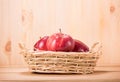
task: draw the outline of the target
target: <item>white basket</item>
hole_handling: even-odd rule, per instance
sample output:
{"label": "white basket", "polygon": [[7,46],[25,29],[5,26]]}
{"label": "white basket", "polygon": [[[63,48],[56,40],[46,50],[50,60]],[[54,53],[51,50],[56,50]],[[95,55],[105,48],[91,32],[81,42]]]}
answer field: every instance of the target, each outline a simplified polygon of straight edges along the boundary
{"label": "white basket", "polygon": [[101,53],[101,45],[97,50],[97,51],[92,50],[94,49],[94,47],[99,43],[95,43],[92,47],[90,51],[91,52],[61,52],[45,51],[32,51],[24,49],[22,52],[22,53],[24,56],[24,58],[31,72],[46,73],[79,73],[84,74],[93,73],[94,71],[94,69],[96,65],[97,60],[98,60]]}

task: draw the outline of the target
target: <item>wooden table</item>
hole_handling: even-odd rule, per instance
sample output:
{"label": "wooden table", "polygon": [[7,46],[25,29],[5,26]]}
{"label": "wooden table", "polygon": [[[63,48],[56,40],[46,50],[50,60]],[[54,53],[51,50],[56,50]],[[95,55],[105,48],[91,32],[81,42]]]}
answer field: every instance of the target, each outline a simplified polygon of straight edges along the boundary
{"label": "wooden table", "polygon": [[120,82],[120,67],[97,67],[95,68],[95,72],[92,74],[83,75],[79,74],[43,74],[39,73],[39,74],[29,72],[28,68],[19,68],[21,67],[17,68],[19,67],[13,68],[14,67],[9,68],[1,67],[0,70],[0,82],[4,82],[2,81],[9,82],[27,82],[25,81],[30,82],[39,82],[37,81],[42,82],[89,82],[87,81],[92,82]]}

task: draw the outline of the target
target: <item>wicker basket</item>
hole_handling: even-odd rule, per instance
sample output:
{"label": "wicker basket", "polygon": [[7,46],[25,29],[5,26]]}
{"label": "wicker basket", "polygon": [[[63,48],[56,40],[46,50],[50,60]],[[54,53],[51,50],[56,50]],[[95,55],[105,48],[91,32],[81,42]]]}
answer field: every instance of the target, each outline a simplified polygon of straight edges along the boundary
{"label": "wicker basket", "polygon": [[90,51],[91,52],[61,52],[45,51],[31,51],[24,48],[22,52],[22,53],[24,56],[24,58],[31,72],[46,73],[78,73],[85,74],[92,73],[94,72],[94,68],[96,65],[97,60],[98,60],[101,53],[101,49],[100,49],[101,47],[98,48],[97,51],[92,50],[94,49],[94,47],[99,43],[95,43],[92,47]]}

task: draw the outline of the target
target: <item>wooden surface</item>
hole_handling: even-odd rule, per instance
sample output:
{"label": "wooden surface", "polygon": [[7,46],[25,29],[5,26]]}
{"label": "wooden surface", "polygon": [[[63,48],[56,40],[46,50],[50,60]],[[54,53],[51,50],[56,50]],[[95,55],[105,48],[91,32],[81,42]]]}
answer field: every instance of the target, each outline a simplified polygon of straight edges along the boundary
{"label": "wooden surface", "polygon": [[38,81],[41,82],[62,82],[60,81],[69,82],[89,82],[87,81],[92,82],[120,82],[120,67],[96,67],[95,72],[92,74],[85,75],[75,74],[44,74],[38,73],[40,74],[34,73],[29,72],[27,68],[0,68],[0,82],[6,81],[9,82],[18,82],[16,81],[23,82],[27,82],[25,81],[29,82],[27,81],[34,82]]}
{"label": "wooden surface", "polygon": [[0,65],[1,67],[6,66],[10,67],[13,66],[24,66],[25,64],[23,60],[23,57],[19,54],[20,50],[17,43],[21,42],[25,43],[26,47],[32,49],[34,44],[39,38],[40,36],[49,35],[53,33],[58,32],[58,29],[61,28],[63,33],[70,34],[72,37],[80,40],[87,44],[90,48],[93,43],[97,41],[102,43],[103,47],[102,51],[103,53],[97,65],[100,66],[115,66],[120,65],[120,60],[119,62],[120,54],[120,4],[120,0],[69,0],[0,0]]}

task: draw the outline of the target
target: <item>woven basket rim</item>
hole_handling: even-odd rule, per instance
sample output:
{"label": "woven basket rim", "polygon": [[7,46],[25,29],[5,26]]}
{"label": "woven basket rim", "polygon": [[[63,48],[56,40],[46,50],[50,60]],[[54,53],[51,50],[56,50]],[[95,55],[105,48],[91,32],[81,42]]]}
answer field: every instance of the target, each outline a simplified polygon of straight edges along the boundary
{"label": "woven basket rim", "polygon": [[53,54],[68,54],[66,55],[73,54],[87,54],[85,55],[89,54],[93,54],[98,52],[68,52],[56,51],[39,51],[29,50],[24,52],[35,54],[37,55],[38,54],[44,54],[48,53]]}

